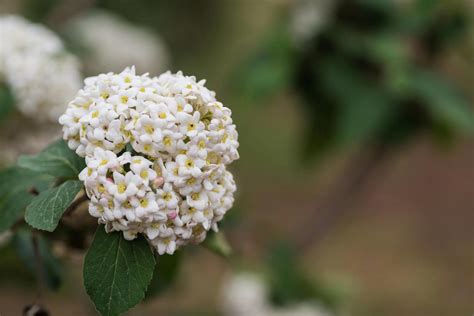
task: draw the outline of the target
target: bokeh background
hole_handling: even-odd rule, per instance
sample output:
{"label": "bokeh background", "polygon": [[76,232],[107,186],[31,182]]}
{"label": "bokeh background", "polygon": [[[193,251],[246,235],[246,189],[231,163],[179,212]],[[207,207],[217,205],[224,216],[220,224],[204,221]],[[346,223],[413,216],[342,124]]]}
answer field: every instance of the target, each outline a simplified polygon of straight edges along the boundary
{"label": "bokeh background", "polygon": [[[207,79],[207,86],[216,91],[219,100],[232,109],[239,133],[241,159],[231,166],[239,188],[236,206],[228,213],[224,229],[237,257],[231,263],[199,247],[185,250],[176,281],[168,290],[133,309],[127,315],[221,315],[222,291],[229,276],[241,269],[259,271],[267,269],[269,251],[283,241],[295,252],[288,264],[298,265],[306,279],[337,291],[340,315],[362,316],[471,315],[474,311],[474,141],[472,137],[474,88],[474,4],[470,1],[400,0],[396,1],[202,0],[191,1],[111,0],[0,0],[0,13],[17,14],[46,25],[62,37],[68,49],[80,59],[84,76],[106,71],[118,71],[132,63],[142,72],[154,75],[169,69]],[[94,315],[94,309],[83,289],[81,275],[83,250],[56,245],[53,249],[63,263],[63,283],[57,292],[47,292],[43,301],[52,315]],[[20,153],[33,153],[59,135],[55,123],[38,123],[11,112],[0,124],[0,164],[7,167]],[[19,315],[25,305],[34,301],[36,296],[34,279],[7,245],[0,257],[0,316]],[[105,46],[102,58],[94,56],[94,46]],[[26,128],[20,137],[19,123]],[[94,19],[102,16],[109,24]],[[87,48],[87,41],[98,43]]]}

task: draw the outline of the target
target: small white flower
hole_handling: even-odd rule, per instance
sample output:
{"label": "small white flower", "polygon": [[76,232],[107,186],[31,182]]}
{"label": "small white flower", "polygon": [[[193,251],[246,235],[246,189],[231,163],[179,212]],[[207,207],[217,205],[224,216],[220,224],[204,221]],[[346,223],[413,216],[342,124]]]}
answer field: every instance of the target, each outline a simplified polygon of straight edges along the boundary
{"label": "small white flower", "polygon": [[123,202],[129,197],[135,195],[138,191],[138,186],[141,182],[140,178],[136,175],[131,172],[127,172],[125,176],[117,172],[113,172],[113,183],[109,183],[108,188],[108,192],[116,199],[121,202]]}

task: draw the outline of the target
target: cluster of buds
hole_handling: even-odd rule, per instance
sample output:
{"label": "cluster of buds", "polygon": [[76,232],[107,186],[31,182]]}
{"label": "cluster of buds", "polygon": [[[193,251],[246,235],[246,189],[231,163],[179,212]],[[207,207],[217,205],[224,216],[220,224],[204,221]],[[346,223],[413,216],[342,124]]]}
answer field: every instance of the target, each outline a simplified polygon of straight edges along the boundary
{"label": "cluster of buds", "polygon": [[184,76],[181,72],[174,74],[168,72],[153,78],[146,75],[136,76],[134,68],[128,68],[119,74],[109,73],[85,79],[85,86],[70,103],[66,112],[58,119],[63,126],[63,137],[77,154],[86,158],[87,167],[79,174],[90,200],[89,213],[106,226],[107,231],[122,231],[126,239],[132,239],[143,233],[160,254],[172,254],[177,248],[190,242],[201,243],[210,229],[217,230],[217,224],[233,204],[236,187],[232,176],[225,167],[238,158],[238,135],[231,117],[231,111],[215,99],[215,93],[206,88],[203,81],[196,82],[195,77]]}

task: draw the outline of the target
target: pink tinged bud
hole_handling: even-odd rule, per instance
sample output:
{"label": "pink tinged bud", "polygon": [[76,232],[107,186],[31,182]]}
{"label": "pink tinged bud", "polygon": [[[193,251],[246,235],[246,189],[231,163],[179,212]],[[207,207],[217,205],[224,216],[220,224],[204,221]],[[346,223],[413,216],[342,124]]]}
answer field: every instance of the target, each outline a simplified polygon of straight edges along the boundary
{"label": "pink tinged bud", "polygon": [[176,211],[172,211],[167,214],[167,215],[169,219],[173,220],[177,217],[177,213]]}
{"label": "pink tinged bud", "polygon": [[107,181],[108,181],[112,183],[113,183],[113,179],[109,177],[108,176]]}
{"label": "pink tinged bud", "polygon": [[164,183],[164,178],[162,177],[157,177],[154,181],[154,183],[153,181],[155,187],[161,187]]}

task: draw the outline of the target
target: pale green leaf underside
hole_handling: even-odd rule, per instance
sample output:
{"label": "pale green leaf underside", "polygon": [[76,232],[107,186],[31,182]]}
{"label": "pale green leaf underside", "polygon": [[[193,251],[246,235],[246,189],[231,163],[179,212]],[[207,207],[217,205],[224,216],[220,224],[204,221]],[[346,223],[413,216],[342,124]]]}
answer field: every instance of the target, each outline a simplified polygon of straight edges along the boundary
{"label": "pale green leaf underside", "polygon": [[31,204],[26,208],[25,219],[28,224],[37,229],[53,232],[58,224],[61,217],[66,209],[71,203],[82,187],[82,182],[74,180],[69,180],[57,187],[46,190],[32,200]]}
{"label": "pale green leaf underside", "polygon": [[131,242],[124,239],[122,234],[118,232],[106,233],[102,224],[97,230],[92,244],[84,260],[84,284],[88,294],[101,314],[106,316],[119,315],[139,303],[144,297],[148,286],[152,278],[155,264],[154,255],[144,237],[140,236]]}
{"label": "pale green leaf underside", "polygon": [[59,140],[37,155],[27,156],[24,155],[19,157],[18,164],[19,166],[25,168],[30,169],[35,171],[52,175],[56,177],[75,178],[85,166],[85,162],[81,157],[77,156],[75,152],[68,148],[67,144],[63,140]]}

